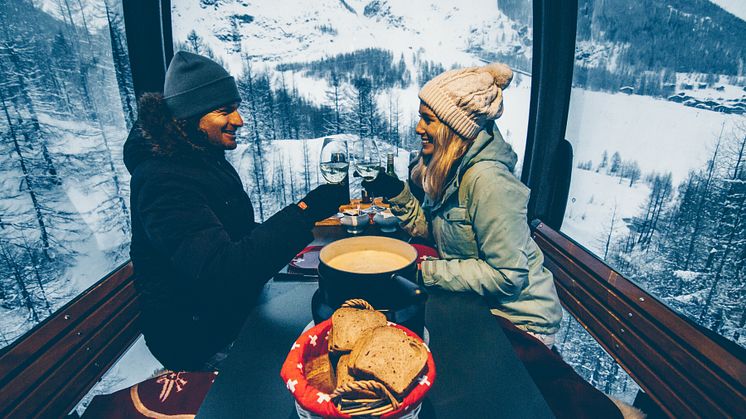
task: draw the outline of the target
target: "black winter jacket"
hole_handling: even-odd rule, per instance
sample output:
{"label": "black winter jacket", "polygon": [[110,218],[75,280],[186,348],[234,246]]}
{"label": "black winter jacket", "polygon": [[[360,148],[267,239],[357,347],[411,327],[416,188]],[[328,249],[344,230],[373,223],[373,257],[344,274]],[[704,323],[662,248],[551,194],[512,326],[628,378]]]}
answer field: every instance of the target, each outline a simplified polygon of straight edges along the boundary
{"label": "black winter jacket", "polygon": [[175,370],[197,370],[207,359],[233,341],[266,281],[313,239],[310,223],[306,222],[298,205],[290,205],[260,224],[255,222],[252,205],[235,170],[225,159],[223,151],[215,152],[185,146],[167,152],[139,126],[131,131],[124,148],[124,162],[132,175],[131,184],[132,232],[131,252],[137,287],[142,293],[142,329],[149,349],[165,367]]}

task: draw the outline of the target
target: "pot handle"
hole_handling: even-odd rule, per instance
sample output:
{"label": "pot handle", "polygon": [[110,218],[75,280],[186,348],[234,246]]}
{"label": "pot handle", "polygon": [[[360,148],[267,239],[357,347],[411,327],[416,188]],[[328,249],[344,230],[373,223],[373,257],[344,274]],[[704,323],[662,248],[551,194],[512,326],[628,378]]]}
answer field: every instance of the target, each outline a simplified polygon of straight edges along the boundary
{"label": "pot handle", "polygon": [[423,287],[420,286],[403,276],[396,273],[391,275],[391,279],[398,282],[402,284],[403,288],[405,288],[406,292],[414,298],[416,302],[421,304],[425,302],[428,298],[428,294]]}

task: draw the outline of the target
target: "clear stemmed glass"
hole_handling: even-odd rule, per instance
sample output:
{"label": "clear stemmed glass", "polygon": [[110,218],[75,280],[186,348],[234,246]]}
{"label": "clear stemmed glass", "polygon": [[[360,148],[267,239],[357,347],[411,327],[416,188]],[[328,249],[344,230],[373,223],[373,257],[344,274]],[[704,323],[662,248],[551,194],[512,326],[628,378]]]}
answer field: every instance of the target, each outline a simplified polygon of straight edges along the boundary
{"label": "clear stemmed glass", "polygon": [[348,156],[348,149],[347,142],[343,140],[331,138],[325,138],[323,142],[319,163],[320,170],[323,176],[329,183],[338,184],[343,182],[347,176],[349,167]]}
{"label": "clear stemmed glass", "polygon": [[363,138],[354,142],[350,154],[350,159],[354,169],[356,171],[366,180],[373,180],[378,174],[381,164],[381,160],[379,151],[375,141],[371,138]]}

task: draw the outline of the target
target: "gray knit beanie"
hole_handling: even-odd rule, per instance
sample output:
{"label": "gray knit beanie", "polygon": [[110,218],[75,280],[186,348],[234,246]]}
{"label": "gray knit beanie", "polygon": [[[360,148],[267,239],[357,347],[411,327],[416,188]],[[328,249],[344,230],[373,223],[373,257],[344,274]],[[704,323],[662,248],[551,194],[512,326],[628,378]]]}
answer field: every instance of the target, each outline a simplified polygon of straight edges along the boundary
{"label": "gray knit beanie", "polygon": [[185,51],[178,51],[170,62],[165,78],[164,89],[164,98],[167,106],[175,119],[184,119],[205,114],[228,104],[241,100],[234,78],[219,64],[208,58]]}
{"label": "gray knit beanie", "polygon": [[426,83],[419,93],[419,98],[432,109],[436,116],[443,122],[464,138],[473,140],[489,121],[499,118],[502,114],[503,108],[502,101],[503,97],[502,92],[511,82],[513,74],[507,65],[499,63],[494,63],[479,67],[473,67],[446,71]]}

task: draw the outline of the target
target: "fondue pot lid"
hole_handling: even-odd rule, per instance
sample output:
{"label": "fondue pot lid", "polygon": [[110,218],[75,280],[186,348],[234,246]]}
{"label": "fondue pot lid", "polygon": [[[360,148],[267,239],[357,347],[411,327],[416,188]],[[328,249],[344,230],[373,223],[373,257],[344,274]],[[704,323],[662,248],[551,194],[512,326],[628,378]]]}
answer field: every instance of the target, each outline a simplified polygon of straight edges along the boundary
{"label": "fondue pot lid", "polygon": [[[320,262],[326,264],[335,257],[343,254],[368,250],[376,250],[395,254],[403,257],[409,261],[408,265],[415,262],[418,256],[417,250],[410,244],[401,240],[386,237],[376,236],[361,236],[342,239],[331,243],[322,248],[319,256]],[[395,269],[391,272],[399,270]]]}

